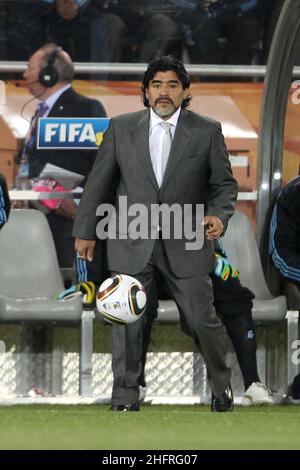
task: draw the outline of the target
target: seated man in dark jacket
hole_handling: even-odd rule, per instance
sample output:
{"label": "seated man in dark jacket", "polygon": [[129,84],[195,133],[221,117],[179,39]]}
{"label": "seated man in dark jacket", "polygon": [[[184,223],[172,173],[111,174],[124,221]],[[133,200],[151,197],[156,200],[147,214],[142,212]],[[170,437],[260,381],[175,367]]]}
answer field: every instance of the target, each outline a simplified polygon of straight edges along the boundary
{"label": "seated man in dark jacket", "polygon": [[10,211],[11,206],[8,191],[7,185],[5,177],[1,174],[0,175],[0,229],[1,229],[8,219]]}
{"label": "seated man in dark jacket", "polygon": [[[271,223],[269,252],[273,262],[282,277],[295,285],[300,293],[300,175],[292,180],[283,188],[278,197],[274,208]],[[300,399],[300,374],[298,374],[289,388],[289,392],[293,399]]]}

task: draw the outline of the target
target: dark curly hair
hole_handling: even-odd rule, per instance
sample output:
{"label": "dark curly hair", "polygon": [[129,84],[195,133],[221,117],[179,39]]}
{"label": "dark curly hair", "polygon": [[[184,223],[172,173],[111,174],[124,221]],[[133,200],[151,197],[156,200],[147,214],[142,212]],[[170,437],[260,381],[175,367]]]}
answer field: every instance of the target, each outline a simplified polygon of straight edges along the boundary
{"label": "dark curly hair", "polygon": [[[181,61],[178,60],[171,56],[162,56],[156,58],[149,63],[146,72],[144,73],[141,90],[143,94],[142,99],[145,107],[149,107],[149,101],[146,96],[146,91],[149,86],[150,81],[151,81],[157,72],[161,72],[174,71],[182,84],[183,89],[188,89],[190,85],[191,80],[189,75]],[[181,105],[183,109],[188,106],[191,100],[191,96],[189,96],[183,100]]]}

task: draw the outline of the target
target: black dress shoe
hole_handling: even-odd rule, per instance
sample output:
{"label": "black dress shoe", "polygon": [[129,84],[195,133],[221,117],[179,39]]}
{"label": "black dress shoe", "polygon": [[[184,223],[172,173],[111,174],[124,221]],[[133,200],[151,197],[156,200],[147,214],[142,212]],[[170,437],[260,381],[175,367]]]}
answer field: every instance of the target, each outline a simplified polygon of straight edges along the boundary
{"label": "black dress shoe", "polygon": [[229,412],[233,411],[234,405],[233,395],[232,390],[230,384],[225,390],[219,398],[215,397],[212,393],[211,410],[213,412]]}
{"label": "black dress shoe", "polygon": [[138,403],[133,403],[135,404],[129,404],[113,405],[110,407],[110,411],[119,411],[123,412],[132,411],[140,411],[140,408]]}

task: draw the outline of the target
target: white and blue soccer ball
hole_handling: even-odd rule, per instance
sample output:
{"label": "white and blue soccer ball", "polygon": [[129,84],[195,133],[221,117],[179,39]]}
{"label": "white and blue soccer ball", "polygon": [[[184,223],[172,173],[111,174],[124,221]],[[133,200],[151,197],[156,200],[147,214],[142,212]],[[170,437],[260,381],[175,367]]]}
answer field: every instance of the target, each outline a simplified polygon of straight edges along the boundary
{"label": "white and blue soccer ball", "polygon": [[97,309],[100,316],[110,323],[114,323],[122,325],[126,325],[135,322],[141,318],[146,308],[146,295],[144,287],[138,280],[131,276],[122,274],[118,274],[105,280],[101,285],[98,292],[96,300]]}

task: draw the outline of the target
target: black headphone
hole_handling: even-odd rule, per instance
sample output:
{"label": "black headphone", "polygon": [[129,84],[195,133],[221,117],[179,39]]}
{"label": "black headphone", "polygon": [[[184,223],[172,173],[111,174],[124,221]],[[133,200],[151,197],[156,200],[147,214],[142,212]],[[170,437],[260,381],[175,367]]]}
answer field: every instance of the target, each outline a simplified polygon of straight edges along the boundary
{"label": "black headphone", "polygon": [[54,63],[61,49],[60,47],[56,47],[51,53],[49,56],[47,65],[41,69],[40,73],[39,74],[39,81],[44,87],[49,88],[56,84],[59,80],[59,75],[58,71],[54,68]]}

